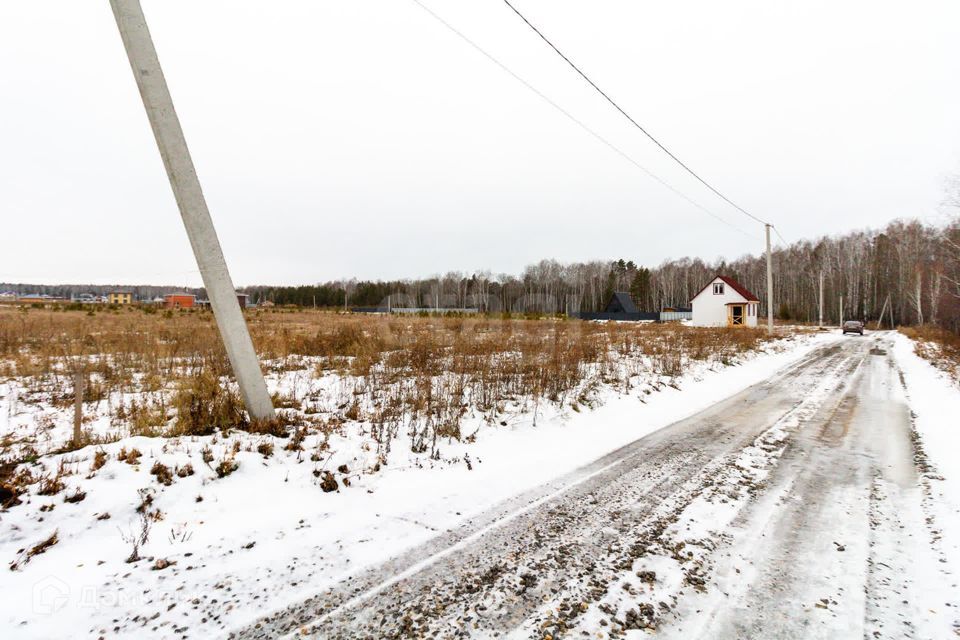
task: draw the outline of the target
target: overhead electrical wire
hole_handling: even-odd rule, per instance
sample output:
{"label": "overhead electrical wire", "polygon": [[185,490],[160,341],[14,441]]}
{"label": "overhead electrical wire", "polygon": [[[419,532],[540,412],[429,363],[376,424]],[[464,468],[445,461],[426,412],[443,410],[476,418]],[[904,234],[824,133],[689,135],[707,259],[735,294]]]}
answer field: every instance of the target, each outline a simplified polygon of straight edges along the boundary
{"label": "overhead electrical wire", "polygon": [[557,110],[589,134],[664,187],[703,212],[751,239],[755,236],[720,216],[691,198],[650,171],[640,164],[628,154],[598,133],[512,70],[419,0],[410,0],[437,21],[544,101]]}
{"label": "overhead electrical wire", "polygon": [[502,0],[510,9],[592,87],[631,123],[635,127],[687,172],[716,195],[740,212],[757,222],[773,227],[773,225],[761,219],[742,208],[700,176],[641,125],[622,108],[575,64],[534,25],[508,0]]}
{"label": "overhead electrical wire", "polygon": [[787,248],[789,243],[785,240],[785,239],[780,233],[775,226],[771,225],[771,227],[774,231],[776,235],[784,245],[784,248]]}

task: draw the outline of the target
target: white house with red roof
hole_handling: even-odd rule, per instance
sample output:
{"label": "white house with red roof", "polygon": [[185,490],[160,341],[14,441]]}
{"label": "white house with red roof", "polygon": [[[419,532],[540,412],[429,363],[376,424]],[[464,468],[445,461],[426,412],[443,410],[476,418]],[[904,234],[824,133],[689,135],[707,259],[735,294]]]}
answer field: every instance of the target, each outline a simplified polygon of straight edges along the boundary
{"label": "white house with red roof", "polygon": [[693,326],[710,327],[739,326],[756,327],[758,323],[759,298],[734,279],[722,275],[718,275],[692,299],[692,322]]}

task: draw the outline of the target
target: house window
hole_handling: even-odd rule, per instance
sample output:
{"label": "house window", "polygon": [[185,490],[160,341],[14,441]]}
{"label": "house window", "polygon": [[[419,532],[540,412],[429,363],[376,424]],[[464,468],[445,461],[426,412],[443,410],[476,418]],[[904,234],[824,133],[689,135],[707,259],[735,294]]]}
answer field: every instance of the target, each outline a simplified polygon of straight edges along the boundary
{"label": "house window", "polygon": [[714,283],[713,286],[713,291],[714,295],[723,295],[724,293],[724,283]]}

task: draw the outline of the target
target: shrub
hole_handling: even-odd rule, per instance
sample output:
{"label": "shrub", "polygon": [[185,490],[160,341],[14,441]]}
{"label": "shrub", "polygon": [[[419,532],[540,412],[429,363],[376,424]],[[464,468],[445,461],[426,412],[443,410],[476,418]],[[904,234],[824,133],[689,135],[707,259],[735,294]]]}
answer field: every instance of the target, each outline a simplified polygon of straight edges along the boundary
{"label": "shrub", "polygon": [[181,435],[211,435],[215,430],[246,426],[247,422],[245,417],[242,401],[238,393],[221,384],[221,378],[212,367],[200,365],[181,380],[179,388],[172,400],[172,405],[176,411],[175,432]]}
{"label": "shrub", "polygon": [[307,431],[305,427],[299,427],[294,433],[289,442],[285,447],[286,450],[291,451],[302,451],[302,444],[307,434]]}
{"label": "shrub", "polygon": [[338,490],[339,486],[337,481],[333,474],[328,471],[324,471],[321,483],[321,489],[325,492],[332,492]]}
{"label": "shrub", "polygon": [[163,464],[159,461],[156,461],[149,472],[155,476],[158,482],[166,486],[170,486],[173,481],[173,475],[169,467]]}
{"label": "shrub", "polygon": [[59,471],[56,475],[52,476],[45,475],[40,478],[37,495],[48,496],[57,495],[65,486],[60,474]]}
{"label": "shrub", "polygon": [[51,547],[58,543],[58,531],[55,530],[49,537],[28,549],[20,551],[18,557],[10,565],[10,570],[17,570],[31,560],[35,556],[44,553]]}
{"label": "shrub", "polygon": [[21,503],[18,497],[19,494],[17,489],[11,485],[4,483],[0,483],[0,508],[6,509],[7,508]]}
{"label": "shrub", "polygon": [[126,463],[130,465],[134,465],[139,463],[139,460],[142,455],[140,451],[134,448],[129,451],[125,448],[121,448],[118,454],[118,460]]}
{"label": "shrub", "polygon": [[106,464],[108,457],[106,451],[102,449],[98,449],[94,454],[94,459],[91,465],[91,472],[96,472]]}
{"label": "shrub", "polygon": [[228,476],[238,469],[239,465],[232,457],[226,457],[220,461],[214,470],[219,478],[223,478]]}
{"label": "shrub", "polygon": [[82,491],[78,486],[72,494],[65,496],[64,501],[68,503],[76,503],[80,502],[84,500],[86,496],[86,492]]}
{"label": "shrub", "polygon": [[288,436],[288,428],[292,423],[290,419],[284,413],[278,413],[275,418],[268,420],[255,419],[250,421],[247,428],[247,432],[258,434],[270,435],[283,438]]}

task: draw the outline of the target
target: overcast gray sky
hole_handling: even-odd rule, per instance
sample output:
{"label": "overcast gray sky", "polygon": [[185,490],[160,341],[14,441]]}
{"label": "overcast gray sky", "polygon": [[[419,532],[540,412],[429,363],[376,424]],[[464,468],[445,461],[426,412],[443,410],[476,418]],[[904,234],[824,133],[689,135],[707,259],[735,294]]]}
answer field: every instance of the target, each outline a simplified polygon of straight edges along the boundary
{"label": "overcast gray sky", "polygon": [[[451,270],[513,272],[545,256],[565,261],[625,257],[653,266],[669,256],[733,257],[762,250],[762,229],[698,185],[607,105],[499,0],[421,0],[480,46],[653,173],[753,237],[724,225],[673,194],[585,132],[409,0],[293,1],[144,0],[144,8],[236,284],[298,284],[350,276],[369,278],[417,277]],[[515,0],[518,7],[644,126],[738,204],[775,224],[789,240],[882,225],[895,217],[935,217],[946,176],[960,172],[960,2],[780,2]],[[153,283],[197,285],[201,282],[106,0],[3,0],[0,9],[0,281],[34,282]]]}

